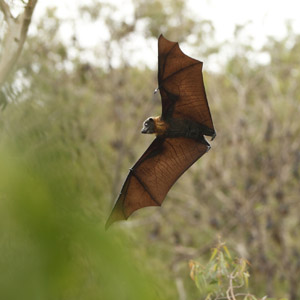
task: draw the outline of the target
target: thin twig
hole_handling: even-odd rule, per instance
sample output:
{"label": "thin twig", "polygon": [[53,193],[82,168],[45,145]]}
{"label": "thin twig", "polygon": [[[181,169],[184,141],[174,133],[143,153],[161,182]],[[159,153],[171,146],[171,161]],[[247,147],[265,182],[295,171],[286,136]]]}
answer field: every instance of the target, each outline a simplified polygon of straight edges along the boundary
{"label": "thin twig", "polygon": [[181,278],[177,277],[175,281],[179,297],[180,300],[186,300],[186,293],[184,287],[183,282]]}
{"label": "thin twig", "polygon": [[227,299],[229,300],[233,299],[231,300],[236,300],[236,298],[234,294],[233,281],[233,279],[236,277],[231,274],[229,276],[229,287],[227,291],[226,292]]}

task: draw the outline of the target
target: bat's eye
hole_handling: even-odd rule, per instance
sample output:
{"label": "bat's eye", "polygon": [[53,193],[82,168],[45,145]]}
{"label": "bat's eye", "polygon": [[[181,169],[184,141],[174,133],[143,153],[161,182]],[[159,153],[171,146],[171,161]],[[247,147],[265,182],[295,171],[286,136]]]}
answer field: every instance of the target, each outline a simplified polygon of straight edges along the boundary
{"label": "bat's eye", "polygon": [[144,124],[145,126],[149,126],[149,122],[147,120]]}

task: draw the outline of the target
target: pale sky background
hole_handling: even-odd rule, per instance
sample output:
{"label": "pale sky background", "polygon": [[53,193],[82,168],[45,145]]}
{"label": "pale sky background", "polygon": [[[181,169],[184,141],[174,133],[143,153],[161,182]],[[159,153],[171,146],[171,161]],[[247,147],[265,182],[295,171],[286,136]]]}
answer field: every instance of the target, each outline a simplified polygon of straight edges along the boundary
{"label": "pale sky background", "polygon": [[[199,21],[207,19],[212,21],[216,31],[216,40],[220,42],[233,40],[233,34],[235,25],[241,25],[250,22],[247,27],[247,35],[253,37],[253,44],[258,50],[267,40],[270,35],[280,39],[286,35],[286,22],[291,20],[292,28],[296,33],[300,33],[300,0],[187,0],[187,4],[193,17]],[[72,34],[75,26],[77,32],[77,36],[79,43],[82,47],[87,49],[86,59],[89,60],[88,48],[99,48],[103,47],[104,41],[110,38],[100,19],[95,23],[89,23],[82,19],[80,19],[76,13],[76,7],[90,2],[89,0],[50,0],[52,1],[39,0],[34,16],[33,23],[37,21],[44,13],[47,7],[56,6],[58,17],[69,21],[60,29],[62,37],[68,39]],[[137,34],[135,40],[123,50],[128,52],[128,57],[151,67],[156,67],[157,53],[157,40],[146,44]],[[111,0],[110,3],[117,4],[121,9],[115,12],[115,17],[120,19],[124,18],[130,20],[133,10],[130,0]],[[184,52],[189,53],[182,44],[181,47]],[[34,25],[31,30],[34,31]],[[245,34],[245,39],[248,38]]]}

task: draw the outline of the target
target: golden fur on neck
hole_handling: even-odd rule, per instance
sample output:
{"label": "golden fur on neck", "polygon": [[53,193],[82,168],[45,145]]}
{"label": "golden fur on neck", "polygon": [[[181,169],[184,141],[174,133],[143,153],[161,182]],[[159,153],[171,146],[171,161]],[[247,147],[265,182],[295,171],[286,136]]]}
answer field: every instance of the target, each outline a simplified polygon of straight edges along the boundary
{"label": "golden fur on neck", "polygon": [[153,118],[155,125],[155,134],[158,135],[162,135],[167,131],[168,127],[168,126],[163,120],[162,121],[160,116],[158,116]]}

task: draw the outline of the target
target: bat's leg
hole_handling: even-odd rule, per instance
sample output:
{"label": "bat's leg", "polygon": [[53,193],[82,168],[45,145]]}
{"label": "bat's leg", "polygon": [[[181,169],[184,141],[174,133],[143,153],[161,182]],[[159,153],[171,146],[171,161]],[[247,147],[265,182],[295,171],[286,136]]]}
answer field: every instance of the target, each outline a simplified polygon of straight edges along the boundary
{"label": "bat's leg", "polygon": [[207,148],[208,146],[207,151],[209,151],[211,147],[209,143],[207,141],[203,135],[199,137],[198,140],[199,142],[207,146]]}

